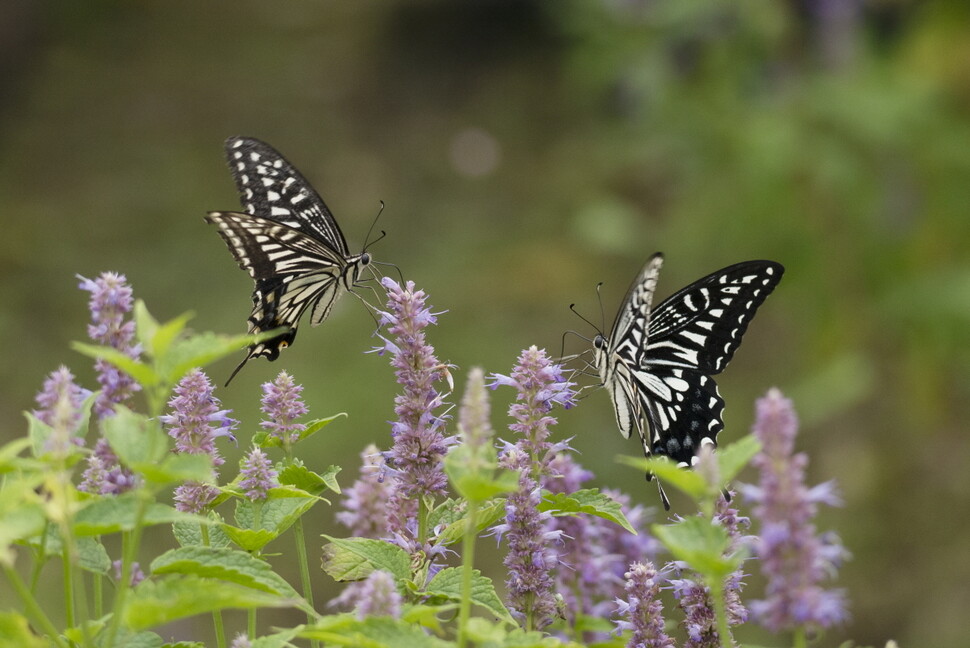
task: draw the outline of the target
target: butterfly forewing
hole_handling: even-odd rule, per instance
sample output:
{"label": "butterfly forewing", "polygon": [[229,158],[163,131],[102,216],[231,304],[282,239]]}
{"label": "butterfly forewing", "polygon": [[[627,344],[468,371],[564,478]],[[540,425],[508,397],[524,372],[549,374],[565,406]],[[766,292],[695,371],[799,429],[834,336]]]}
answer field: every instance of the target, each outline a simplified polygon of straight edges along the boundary
{"label": "butterfly forewing", "polygon": [[350,254],[345,239],[333,216],[322,199],[301,174],[280,154],[271,146],[254,138],[234,137],[226,141],[226,154],[245,212],[285,224],[325,243],[344,258]]}
{"label": "butterfly forewing", "polygon": [[253,309],[248,321],[250,334],[259,333],[282,327],[289,327],[286,332],[251,347],[246,357],[233,373],[230,380],[251,357],[277,358],[281,349],[294,341],[299,320],[307,310],[311,309],[311,325],[317,325],[324,320],[343,291],[352,289],[369,258],[368,254],[350,255],[344,238],[334,218],[319,196],[298,171],[270,146],[255,139],[238,137],[227,140],[226,153],[246,212],[210,212],[206,220],[217,225],[220,233],[238,263],[254,280]]}

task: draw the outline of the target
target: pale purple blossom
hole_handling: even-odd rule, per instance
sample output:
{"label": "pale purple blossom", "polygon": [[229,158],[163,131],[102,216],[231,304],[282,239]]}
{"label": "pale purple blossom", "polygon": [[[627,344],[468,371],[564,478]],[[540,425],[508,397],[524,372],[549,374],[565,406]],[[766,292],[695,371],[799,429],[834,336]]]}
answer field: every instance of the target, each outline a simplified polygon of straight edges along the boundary
{"label": "pale purple blossom", "polygon": [[258,447],[253,447],[242,461],[239,486],[251,500],[258,501],[265,500],[270,489],[278,485],[277,474],[269,457]]}
{"label": "pale purple blossom", "polygon": [[497,537],[507,536],[509,549],[504,562],[509,574],[506,584],[511,612],[528,630],[541,629],[551,623],[558,607],[552,575],[559,562],[555,545],[562,542],[563,530],[553,528],[551,514],[538,511],[540,500],[540,480],[551,474],[550,465],[555,454],[568,446],[564,443],[555,444],[548,442],[549,428],[557,422],[549,413],[554,403],[569,407],[573,402],[572,384],[564,379],[561,367],[551,362],[545,351],[533,346],[522,352],[510,376],[492,375],[492,388],[505,384],[517,390],[516,402],[508,409],[515,422],[508,427],[520,437],[515,444],[507,444],[500,456],[500,467],[519,472],[518,488],[506,499],[506,517],[504,522],[493,529]]}
{"label": "pale purple blossom", "polygon": [[663,607],[659,598],[660,590],[657,573],[652,562],[633,562],[624,576],[626,597],[616,599],[616,613],[624,617],[615,621],[618,633],[630,631],[631,635],[627,643],[627,648],[674,648],[674,643],[665,631],[662,613]]}
{"label": "pale purple blossom", "polygon": [[51,433],[46,442],[46,451],[66,456],[72,445],[78,445],[84,442],[75,435],[81,423],[83,401],[91,393],[75,384],[73,375],[66,367],[62,366],[51,373],[44,381],[42,391],[37,394],[35,399],[40,409],[32,411],[35,417],[52,428]]}
{"label": "pale purple blossom", "polygon": [[237,633],[230,645],[230,648],[251,648],[252,644],[248,636],[244,633]]}
{"label": "pale purple blossom", "polygon": [[[141,568],[139,562],[133,562],[131,566],[130,581],[130,586],[135,587],[147,577]],[[122,574],[122,568],[123,564],[121,560],[115,560],[112,564],[114,577],[115,581],[120,581]]]}
{"label": "pale purple blossom", "polygon": [[101,437],[96,442],[92,453],[87,459],[87,467],[82,476],[82,481],[78,488],[83,491],[96,494],[109,495],[117,495],[131,490],[137,484],[137,479],[132,471],[120,465],[118,459],[105,438]]}
{"label": "pale purple blossom", "polygon": [[307,414],[308,410],[300,395],[303,389],[302,385],[297,384],[287,372],[281,371],[273,382],[267,382],[262,385],[263,395],[261,402],[261,409],[268,419],[262,422],[261,426],[286,445],[295,443],[306,426],[294,421]]}
{"label": "pale purple blossom", "polygon": [[386,479],[383,469],[383,457],[375,444],[369,444],[360,455],[362,463],[359,476],[351,487],[345,490],[342,500],[343,510],[336,514],[336,519],[350,530],[351,536],[376,539],[386,537],[388,533],[387,520],[387,507],[392,488],[392,480]]}
{"label": "pale purple blossom", "polygon": [[362,620],[368,617],[377,616],[396,618],[400,618],[402,598],[397,588],[394,578],[388,571],[376,570],[365,579],[358,590],[355,608],[358,619]]}
{"label": "pale purple blossom", "polygon": [[394,473],[394,489],[388,505],[389,527],[392,533],[405,538],[412,536],[410,522],[416,514],[416,504],[421,498],[442,496],[446,493],[447,481],[441,460],[456,440],[443,434],[446,417],[435,412],[444,405],[444,396],[434,385],[448,377],[448,367],[436,358],[434,348],[427,343],[424,328],[436,322],[436,316],[426,304],[426,294],[409,281],[402,287],[392,279],[385,277],[382,282],[388,294],[387,311],[381,313],[381,323],[393,339],[381,337],[385,344],[375,350],[380,353],[391,352],[391,364],[403,392],[395,397],[395,413],[398,419],[391,424],[393,447],[385,455]]}
{"label": "pale purple blossom", "polygon": [[[168,427],[168,432],[175,440],[176,453],[203,454],[210,456],[214,467],[225,462],[215,445],[216,438],[225,436],[235,441],[232,430],[237,424],[229,415],[229,410],[220,409],[220,402],[213,394],[214,388],[208,376],[201,369],[193,369],[180,380],[169,403],[171,414],[161,416],[160,420]],[[176,508],[181,511],[202,512],[218,494],[218,489],[209,484],[191,481],[177,487],[175,494]]]}
{"label": "pale purple blossom", "polygon": [[[88,336],[98,343],[118,350],[132,358],[138,358],[141,352],[140,346],[134,342],[135,324],[133,320],[126,320],[132,309],[132,289],[127,283],[124,275],[105,271],[97,279],[91,280],[78,275],[80,289],[90,292],[89,306],[92,322],[88,327]],[[107,361],[98,359],[95,364],[101,391],[94,405],[94,412],[101,418],[112,415],[114,404],[125,402],[134,393],[140,390],[140,385],[126,373]]]}
{"label": "pale purple blossom", "polygon": [[484,373],[480,368],[474,367],[469,372],[461,407],[459,411],[459,428],[463,443],[472,448],[477,448],[489,444],[495,435],[490,422],[490,407]]}
{"label": "pale purple blossom", "polygon": [[[685,617],[683,625],[688,637],[683,648],[721,648],[722,644],[717,631],[717,618],[710,590],[699,578],[667,578],[674,596]],[[677,572],[686,567],[683,563],[676,562],[667,566]]]}
{"label": "pale purple blossom", "polygon": [[809,489],[805,484],[805,470],[808,460],[807,455],[793,452],[798,425],[792,402],[775,388],[756,403],[756,420],[752,431],[762,444],[762,449],[751,463],[760,471],[758,486],[745,486],[742,491],[746,498],[756,503],[754,512],[761,525],[756,551],[766,579],[766,599],[750,603],[752,614],[759,623],[774,632],[799,628],[826,628],[845,621],[847,616],[843,591],[824,589],[821,583],[832,576],[846,553],[835,534],[817,535],[813,521],[819,504],[839,505],[839,501],[831,481]]}

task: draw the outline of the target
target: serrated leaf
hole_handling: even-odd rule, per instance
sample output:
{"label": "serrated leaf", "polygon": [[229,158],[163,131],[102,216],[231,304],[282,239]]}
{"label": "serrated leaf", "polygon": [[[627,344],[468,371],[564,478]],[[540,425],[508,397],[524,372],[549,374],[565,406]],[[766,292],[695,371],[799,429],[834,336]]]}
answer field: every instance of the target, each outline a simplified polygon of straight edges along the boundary
{"label": "serrated leaf", "polygon": [[208,543],[204,542],[201,530],[201,525],[194,522],[177,522],[173,524],[173,535],[180,546],[208,546],[221,547],[228,546],[230,540],[218,522],[208,525]]}
{"label": "serrated leaf", "polygon": [[[500,498],[491,501],[480,507],[476,519],[476,535],[485,529],[492,526],[505,516],[505,500]],[[449,524],[438,534],[436,541],[441,544],[448,545],[458,542],[463,538],[466,527],[465,518],[461,518]]]}
{"label": "serrated leaf", "polygon": [[[92,536],[134,530],[139,505],[138,501],[139,493],[130,492],[117,496],[94,499],[78,512],[75,518],[74,531],[77,536]],[[205,518],[180,512],[169,506],[159,503],[151,503],[146,508],[142,522],[143,526],[174,523],[179,521],[209,523]]]}
{"label": "serrated leaf", "polygon": [[[344,411],[322,419],[316,419],[308,423],[304,429],[298,432],[297,436],[293,444],[298,443],[318,432],[338,418],[348,416]],[[264,432],[260,432],[252,438],[255,444],[262,448],[278,448],[283,446],[282,440],[278,437]]]}
{"label": "serrated leaf", "polygon": [[339,494],[341,492],[335,476],[341,471],[340,467],[331,465],[325,473],[321,475],[314,472],[301,463],[295,463],[288,466],[278,473],[278,482],[285,486],[290,485],[313,495],[318,495],[328,488]]}
{"label": "serrated leaf", "polygon": [[98,539],[90,537],[80,537],[76,539],[76,546],[78,553],[78,564],[81,568],[94,573],[103,574],[107,574],[112,566],[112,562],[104,546]]}
{"label": "serrated leaf", "polygon": [[257,530],[262,529],[267,530],[278,536],[294,523],[316,503],[318,499],[291,487],[270,489],[267,500],[259,502],[248,500],[237,500],[235,514],[236,525],[240,528],[245,529]]}
{"label": "serrated leaf", "polygon": [[301,632],[304,626],[300,625],[295,627],[286,629],[276,633],[254,639],[251,643],[251,648],[286,648],[292,645],[290,642]]}
{"label": "serrated leaf", "polygon": [[703,477],[696,472],[680,467],[666,456],[652,456],[648,458],[623,456],[618,456],[616,461],[655,475],[663,481],[665,485],[672,485],[694,499],[699,499],[707,493],[708,487]]}
{"label": "serrated leaf", "polygon": [[135,413],[119,404],[115,408],[115,414],[102,420],[102,428],[106,439],[121,463],[132,468],[140,464],[153,464],[161,461],[169,451],[169,438],[160,428],[157,421],[149,419],[149,417]]}
{"label": "serrated leaf", "polygon": [[324,641],[327,645],[348,646],[363,648],[446,648],[453,647],[453,643],[442,640],[428,634],[419,626],[386,617],[369,617],[361,621],[350,615],[342,615],[338,618],[328,618],[328,623],[306,626],[300,633],[301,637]]}
{"label": "serrated leaf", "polygon": [[0,446],[0,475],[13,471],[19,471],[27,469],[32,462],[18,455],[32,446],[30,437],[22,437]]}
{"label": "serrated leaf", "polygon": [[300,596],[290,584],[273,570],[272,566],[246,552],[222,547],[184,547],[168,551],[155,559],[150,566],[153,574],[177,574],[193,575],[222,580],[269,593],[298,600]]}
{"label": "serrated leaf", "polygon": [[165,356],[174,342],[184,330],[187,324],[195,315],[191,312],[187,312],[159,326],[154,334],[152,338],[152,353],[153,357],[158,358]]}
{"label": "serrated leaf", "polygon": [[699,516],[692,516],[681,520],[673,524],[663,525],[656,524],[652,526],[654,535],[671,553],[675,558],[686,562],[695,570],[711,578],[724,578],[734,570],[740,562],[737,557],[724,557],[730,543],[730,539],[725,528]]}
{"label": "serrated leaf", "polygon": [[133,318],[135,322],[135,335],[138,342],[151,358],[157,355],[154,346],[154,341],[159,327],[159,323],[149,312],[143,300],[137,299],[135,302],[133,312]]}
{"label": "serrated leaf", "polygon": [[242,529],[228,524],[224,524],[220,527],[225,536],[238,546],[247,551],[253,552],[258,551],[278,537],[278,534],[268,530],[262,529],[257,530],[247,529]]}
{"label": "serrated leaf", "polygon": [[548,636],[541,632],[527,632],[519,628],[509,630],[504,626],[479,617],[474,617],[469,620],[467,627],[468,637],[477,648],[582,648],[582,646],[573,642],[565,642],[557,638]]}
{"label": "serrated leaf", "polygon": [[410,578],[410,555],[402,548],[385,541],[365,538],[338,538],[322,535],[330,542],[323,547],[323,569],[336,581],[360,580],[376,570],[384,570],[390,572],[398,582]]}
{"label": "serrated leaf", "polygon": [[167,383],[174,384],[192,368],[203,367],[260,341],[273,338],[288,330],[288,327],[279,327],[272,330],[253,335],[227,336],[206,332],[174,340],[165,356],[158,359],[158,370],[160,375]]}
{"label": "serrated leaf", "polygon": [[631,533],[636,534],[636,530],[631,525],[622,510],[622,506],[610,496],[595,489],[583,489],[569,494],[543,492],[543,498],[538,507],[540,511],[547,511],[555,515],[572,515],[583,513],[597,516],[615,523]]}
{"label": "serrated leaf", "polygon": [[[482,575],[479,570],[473,570],[470,598],[472,603],[489,611],[497,617],[506,621],[515,625],[515,621],[497,594],[491,579]],[[463,596],[462,585],[462,568],[450,567],[441,570],[433,577],[424,590],[426,594],[440,596],[453,601],[461,601]]]}
{"label": "serrated leaf", "polygon": [[126,607],[124,621],[131,629],[140,630],[183,618],[224,609],[249,609],[267,607],[292,607],[298,605],[298,601],[232,583],[190,575],[186,576],[179,575],[157,580],[145,580],[137,586],[130,597]]}
{"label": "serrated leaf", "polygon": [[111,347],[105,347],[79,342],[71,342],[71,348],[82,354],[95,359],[102,359],[114,365],[129,375],[142,386],[147,389],[157,385],[160,381],[160,377],[151,366],[131,358],[124,353]]}

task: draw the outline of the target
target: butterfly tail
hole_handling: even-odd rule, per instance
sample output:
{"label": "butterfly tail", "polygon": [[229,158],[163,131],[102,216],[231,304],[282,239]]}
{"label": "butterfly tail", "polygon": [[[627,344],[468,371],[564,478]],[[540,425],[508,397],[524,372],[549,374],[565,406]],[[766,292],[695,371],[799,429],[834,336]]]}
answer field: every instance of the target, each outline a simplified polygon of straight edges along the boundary
{"label": "butterfly tail", "polygon": [[227,387],[233,379],[245,365],[256,353],[256,347],[248,349],[246,356],[233,371],[227,380],[225,386]]}

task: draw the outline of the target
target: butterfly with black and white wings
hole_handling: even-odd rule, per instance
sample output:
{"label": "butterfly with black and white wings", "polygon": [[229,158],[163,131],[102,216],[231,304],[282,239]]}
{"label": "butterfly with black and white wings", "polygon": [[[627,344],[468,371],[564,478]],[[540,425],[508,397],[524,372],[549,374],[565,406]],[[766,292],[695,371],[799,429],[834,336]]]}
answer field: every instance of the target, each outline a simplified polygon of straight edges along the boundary
{"label": "butterfly with black and white wings", "polygon": [[233,136],[225,144],[226,155],[239,192],[244,212],[209,212],[206,221],[215,224],[237,262],[254,279],[253,306],[248,322],[250,335],[288,326],[284,333],[251,346],[246,356],[233,372],[227,384],[251,358],[262,356],[274,361],[282,349],[293,343],[300,318],[309,308],[311,325],[316,326],[325,320],[339,297],[356,286],[363,270],[372,261],[369,253],[351,254],[338,224],[322,199],[302,175],[273,147],[254,138]]}
{"label": "butterfly with black and white wings", "polygon": [[[731,360],[757,310],[781,279],[785,268],[773,261],[748,261],[726,267],[696,281],[666,299],[653,309],[652,303],[664,257],[658,253],[649,259],[631,286],[617,316],[609,336],[597,335],[593,342],[594,364],[613,402],[617,423],[623,438],[629,438],[634,431],[640,436],[645,455],[664,455],[686,467],[696,463],[697,451],[704,444],[716,445],[717,436],[724,426],[722,418],[724,403],[712,376],[721,372]],[[665,508],[670,506],[662,486],[660,492]]]}

